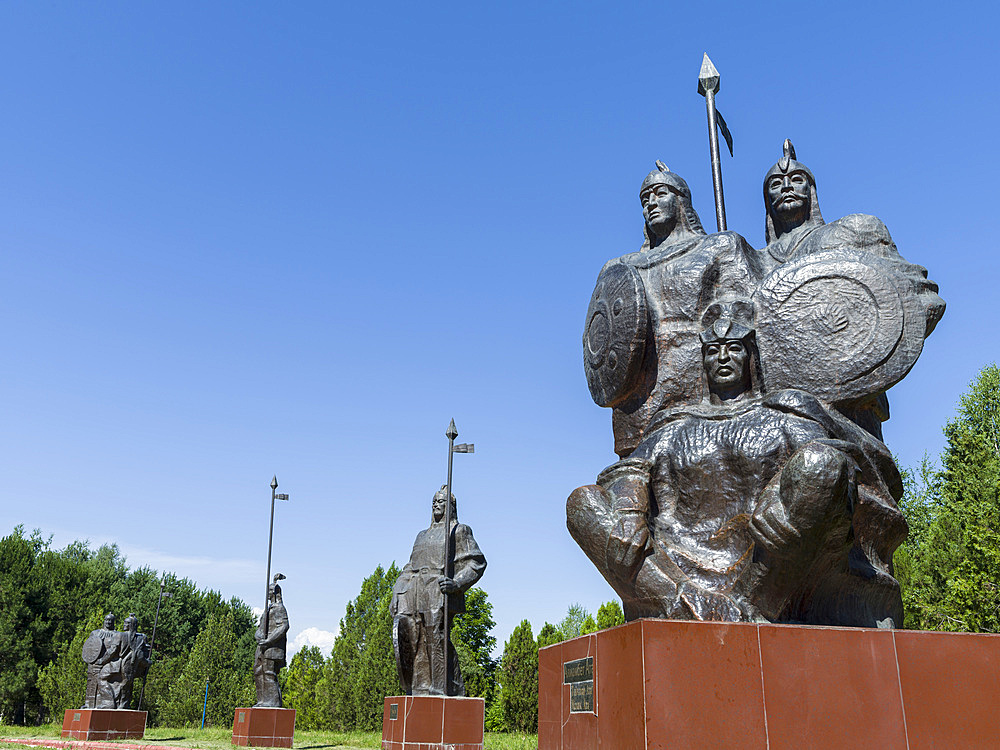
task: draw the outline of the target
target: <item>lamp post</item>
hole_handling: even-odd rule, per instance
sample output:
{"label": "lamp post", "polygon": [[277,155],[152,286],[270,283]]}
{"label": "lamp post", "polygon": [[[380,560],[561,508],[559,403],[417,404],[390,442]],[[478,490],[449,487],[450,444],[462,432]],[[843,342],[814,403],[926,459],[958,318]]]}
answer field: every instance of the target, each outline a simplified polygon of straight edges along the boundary
{"label": "lamp post", "polygon": [[[453,457],[454,453],[474,453],[474,443],[455,445],[454,440],[459,435],[453,418],[445,434],[449,440],[449,444],[445,509],[445,536],[443,572],[445,577],[452,578],[451,526],[452,476]],[[453,672],[453,665],[450,652],[449,603],[449,594],[443,593],[444,641],[446,669],[445,680],[445,694],[447,696]]]}
{"label": "lamp post", "polygon": [[[165,590],[165,579],[166,573],[161,578],[158,600],[150,643],[150,670],[152,665],[152,656],[155,645],[155,641],[159,615],[163,598],[171,598],[172,594]],[[137,711],[141,709],[145,686],[148,679],[148,669],[146,674],[143,678],[143,684],[141,688],[137,706]]]}

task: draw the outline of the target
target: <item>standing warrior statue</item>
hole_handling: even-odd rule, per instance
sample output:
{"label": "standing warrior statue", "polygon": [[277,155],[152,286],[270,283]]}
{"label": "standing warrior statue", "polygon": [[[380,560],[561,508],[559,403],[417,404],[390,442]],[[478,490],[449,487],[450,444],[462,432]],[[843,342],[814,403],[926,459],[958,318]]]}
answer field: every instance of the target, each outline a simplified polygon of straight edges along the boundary
{"label": "standing warrior statue", "polygon": [[282,698],[278,680],[278,673],[286,664],[286,638],[289,625],[287,613],[282,601],[281,589],[277,582],[286,578],[283,574],[277,572],[269,588],[268,605],[262,615],[255,637],[257,644],[254,668],[254,675],[257,699],[255,707],[282,707]]}
{"label": "standing warrior statue", "polygon": [[84,708],[110,709],[127,708],[122,695],[126,678],[124,667],[129,648],[129,643],[125,633],[115,630],[116,619],[113,613],[107,613],[102,627],[92,632],[85,641],[82,651],[82,657],[87,666],[87,684]]}
{"label": "standing warrior statue", "polygon": [[124,680],[121,692],[121,707],[129,708],[132,700],[134,679],[145,675],[151,663],[151,646],[144,633],[138,632],[138,619],[134,613],[130,613],[124,623],[123,639],[127,647],[127,652],[123,662],[123,670]]}
{"label": "standing warrior statue", "polygon": [[434,494],[431,526],[417,534],[410,557],[395,585],[390,610],[393,616],[393,639],[400,684],[407,695],[438,695],[465,696],[464,686],[455,650],[448,637],[455,614],[465,611],[465,592],[481,578],[487,564],[469,526],[458,523],[455,495],[451,495],[449,533],[454,556],[444,568],[442,553],[446,544],[447,485]]}

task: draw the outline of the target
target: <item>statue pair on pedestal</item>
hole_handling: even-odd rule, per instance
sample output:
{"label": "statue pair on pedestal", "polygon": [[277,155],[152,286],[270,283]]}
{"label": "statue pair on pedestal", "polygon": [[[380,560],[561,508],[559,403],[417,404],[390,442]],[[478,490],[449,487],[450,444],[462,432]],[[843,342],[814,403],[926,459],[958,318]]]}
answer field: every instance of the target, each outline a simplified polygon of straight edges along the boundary
{"label": "statue pair on pedestal", "polygon": [[87,682],[84,709],[129,709],[133,693],[134,679],[145,675],[151,662],[151,648],[144,633],[138,633],[138,620],[133,613],[126,618],[124,631],[115,630],[115,614],[107,613],[103,627],[92,632],[83,644],[82,657],[87,666]]}

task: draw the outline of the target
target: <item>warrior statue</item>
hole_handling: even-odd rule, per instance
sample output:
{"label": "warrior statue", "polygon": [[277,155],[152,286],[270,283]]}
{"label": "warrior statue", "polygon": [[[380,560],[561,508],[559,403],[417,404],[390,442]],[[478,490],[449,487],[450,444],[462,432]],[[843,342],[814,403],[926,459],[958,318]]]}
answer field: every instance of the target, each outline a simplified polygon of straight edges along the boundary
{"label": "warrior statue", "polygon": [[[810,169],[797,160],[792,141],[785,139],[782,156],[765,175],[763,187],[766,215],[765,236],[767,244],[763,259],[771,273],[758,295],[767,308],[784,308],[779,314],[763,314],[762,346],[769,364],[769,387],[800,387],[829,400],[836,408],[881,440],[881,423],[889,419],[889,403],[884,391],[904,376],[916,360],[924,339],[931,333],[946,309],[936,284],[928,280],[926,268],[904,261],[883,222],[872,215],[852,214],[825,224],[819,206],[815,177]],[[799,355],[801,339],[817,328],[826,333],[824,359],[839,359],[834,372],[825,372]]]}
{"label": "warrior statue", "polygon": [[[477,543],[469,526],[458,523],[455,495],[451,494],[451,527],[448,531],[454,556],[445,567],[445,528],[447,488],[443,486],[433,497],[431,525],[417,535],[410,557],[394,586],[390,610],[393,617],[393,640],[400,684],[407,695],[465,696],[464,684],[456,653],[449,637],[455,614],[465,612],[465,594],[483,575],[487,562]],[[447,622],[445,622],[445,597],[447,597]]]}
{"label": "warrior statue", "polygon": [[638,445],[657,411],[675,404],[697,402],[704,396],[698,342],[698,318],[707,303],[724,294],[747,296],[758,286],[765,270],[759,256],[740,235],[730,231],[707,236],[691,203],[691,192],[685,180],[658,161],[657,168],[649,173],[640,185],[639,196],[643,211],[645,240],[640,250],[608,262],[598,278],[588,312],[584,338],[584,364],[592,396],[599,405],[611,407],[616,454],[624,458]]}
{"label": "warrior statue", "polygon": [[124,679],[121,693],[123,707],[130,707],[132,698],[134,679],[145,676],[151,663],[151,647],[148,642],[145,634],[138,632],[138,619],[134,613],[130,613],[124,623],[124,630],[122,635],[127,647],[127,651],[123,661],[123,671]]}
{"label": "warrior statue", "polygon": [[282,573],[276,573],[268,590],[268,606],[262,614],[255,636],[257,644],[254,666],[254,675],[257,700],[255,707],[282,707],[282,697],[278,679],[279,670],[286,665],[286,644],[289,625],[287,612],[283,604],[281,589],[277,582],[286,578]]}
{"label": "warrior statue", "polygon": [[126,677],[124,667],[129,651],[129,642],[125,639],[126,634],[115,630],[116,617],[109,612],[104,619],[103,627],[92,632],[83,644],[82,657],[87,666],[87,687],[83,708],[110,709],[127,708],[123,695]]}

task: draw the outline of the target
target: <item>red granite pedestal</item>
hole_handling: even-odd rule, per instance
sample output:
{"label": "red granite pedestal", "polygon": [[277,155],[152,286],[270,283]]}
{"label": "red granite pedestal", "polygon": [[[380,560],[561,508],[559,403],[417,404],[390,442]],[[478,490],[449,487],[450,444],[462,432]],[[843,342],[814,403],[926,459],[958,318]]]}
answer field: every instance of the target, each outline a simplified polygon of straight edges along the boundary
{"label": "red granite pedestal", "polygon": [[61,734],[62,738],[82,740],[142,739],[144,734],[147,712],[123,709],[70,709],[65,711]]}
{"label": "red granite pedestal", "polygon": [[483,750],[485,704],[482,698],[426,696],[385,697],[383,720],[382,750]]}
{"label": "red granite pedestal", "polygon": [[641,749],[699,750],[727,747],[755,750],[874,748],[889,750],[1000,748],[1000,635],[961,634],[892,630],[641,620],[548,647],[539,651],[539,750]]}
{"label": "red granite pedestal", "polygon": [[292,709],[261,707],[235,708],[232,738],[232,744],[240,746],[261,747],[275,747],[292,748],[296,711]]}

